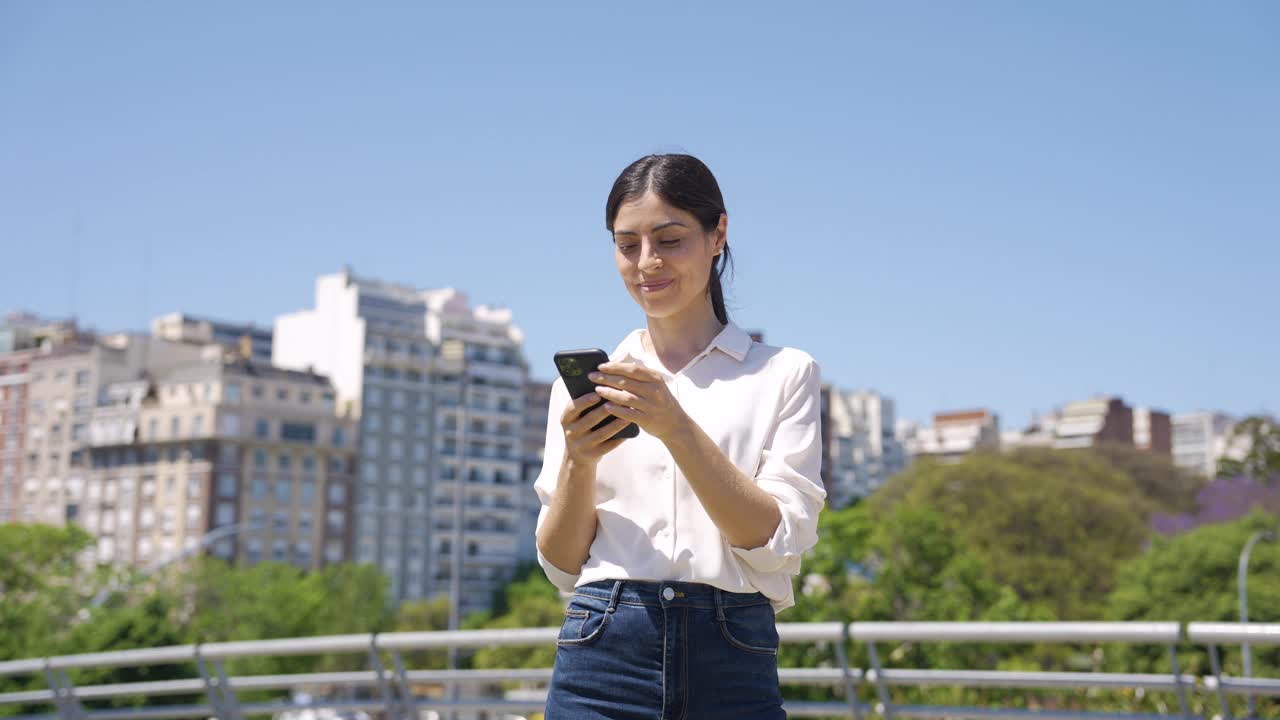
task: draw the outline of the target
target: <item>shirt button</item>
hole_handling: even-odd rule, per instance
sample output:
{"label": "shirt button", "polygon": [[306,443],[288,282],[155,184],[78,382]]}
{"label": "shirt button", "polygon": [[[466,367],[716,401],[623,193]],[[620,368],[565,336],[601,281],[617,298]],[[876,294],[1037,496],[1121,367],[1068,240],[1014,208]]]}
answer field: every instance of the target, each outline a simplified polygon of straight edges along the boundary
{"label": "shirt button", "polygon": [[675,591],[670,587],[666,587],[663,591],[663,596],[665,600],[670,601],[674,599],[675,595]]}

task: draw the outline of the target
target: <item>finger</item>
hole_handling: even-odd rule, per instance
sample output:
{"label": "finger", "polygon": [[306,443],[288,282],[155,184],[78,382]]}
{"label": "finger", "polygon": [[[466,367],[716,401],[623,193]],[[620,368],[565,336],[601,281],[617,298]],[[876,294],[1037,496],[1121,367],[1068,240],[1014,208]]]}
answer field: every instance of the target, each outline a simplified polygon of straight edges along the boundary
{"label": "finger", "polygon": [[[601,455],[607,454],[612,451],[625,442],[628,438],[614,438],[604,442],[599,445],[599,449],[601,450]],[[625,423],[617,423],[622,426],[625,427]]]}
{"label": "finger", "polygon": [[613,362],[606,362],[597,367],[597,371],[606,374],[622,375],[638,381],[649,382],[660,380],[662,376],[655,370],[635,363]]}
{"label": "finger", "polygon": [[609,414],[630,422],[637,422],[646,417],[646,413],[640,409],[614,403],[606,402],[602,409],[606,410]]}
{"label": "finger", "polygon": [[631,407],[641,407],[648,404],[647,399],[635,393],[607,387],[599,387],[597,393],[606,401]]}
{"label": "finger", "polygon": [[602,400],[596,393],[592,392],[572,400],[565,408],[562,414],[561,421],[563,425],[568,425],[582,413],[596,403]]}
{"label": "finger", "polygon": [[627,438],[616,438],[616,435],[624,430],[631,422],[625,419],[615,418],[612,421],[593,432],[587,441],[590,445],[601,446],[611,442],[624,440]]}
{"label": "finger", "polygon": [[603,405],[593,409],[573,421],[566,429],[578,435],[585,435],[589,433],[593,427],[606,419],[611,414]]}

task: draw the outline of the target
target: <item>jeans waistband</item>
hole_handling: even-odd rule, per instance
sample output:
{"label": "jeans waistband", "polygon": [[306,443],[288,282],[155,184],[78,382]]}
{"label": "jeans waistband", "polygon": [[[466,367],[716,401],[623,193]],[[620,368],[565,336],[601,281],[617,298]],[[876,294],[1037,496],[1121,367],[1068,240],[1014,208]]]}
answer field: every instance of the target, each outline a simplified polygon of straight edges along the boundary
{"label": "jeans waistband", "polygon": [[693,607],[714,609],[728,607],[750,606],[769,603],[768,599],[760,592],[744,593],[730,592],[708,584],[678,581],[629,580],[603,580],[587,583],[575,588],[574,593],[611,601],[611,605],[618,603],[673,607]]}

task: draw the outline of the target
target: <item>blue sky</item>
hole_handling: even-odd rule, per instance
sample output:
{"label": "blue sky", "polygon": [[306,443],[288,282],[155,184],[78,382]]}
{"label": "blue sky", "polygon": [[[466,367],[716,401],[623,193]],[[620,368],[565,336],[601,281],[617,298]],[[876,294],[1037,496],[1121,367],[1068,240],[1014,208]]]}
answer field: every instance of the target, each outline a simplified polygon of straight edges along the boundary
{"label": "blue sky", "polygon": [[141,328],[155,315],[176,310],[258,322],[311,305],[314,277],[351,263],[358,273],[425,287],[460,286],[476,301],[510,305],[525,331],[534,374],[550,378],[555,349],[597,344],[608,349],[643,319],[616,276],[602,214],[610,181],[634,157],[653,151],[692,151],[714,168],[726,196],[737,272],[729,294],[736,321],[813,354],[835,385],[877,389],[897,399],[900,415],[921,420],[940,408],[991,407],[1009,428],[1068,400],[1103,391],[1168,410],[1279,411],[1280,137],[1280,3],[1256,2],[684,3],[82,3],[0,2],[0,252],[0,308],[76,315],[98,329]]}

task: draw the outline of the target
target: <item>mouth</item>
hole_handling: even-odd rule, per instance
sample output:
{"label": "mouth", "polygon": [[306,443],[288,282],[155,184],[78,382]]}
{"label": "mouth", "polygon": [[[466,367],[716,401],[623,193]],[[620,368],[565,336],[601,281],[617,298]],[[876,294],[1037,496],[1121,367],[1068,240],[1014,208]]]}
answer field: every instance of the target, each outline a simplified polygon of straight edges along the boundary
{"label": "mouth", "polygon": [[662,281],[656,281],[644,282],[639,285],[640,288],[643,293],[651,293],[659,291],[671,285],[675,281],[672,279]]}

